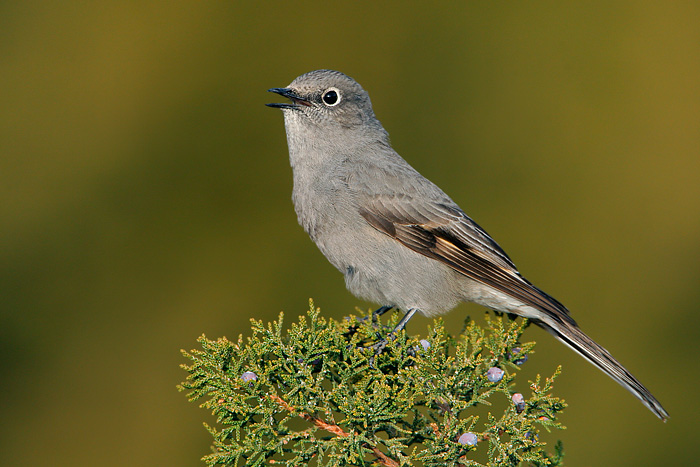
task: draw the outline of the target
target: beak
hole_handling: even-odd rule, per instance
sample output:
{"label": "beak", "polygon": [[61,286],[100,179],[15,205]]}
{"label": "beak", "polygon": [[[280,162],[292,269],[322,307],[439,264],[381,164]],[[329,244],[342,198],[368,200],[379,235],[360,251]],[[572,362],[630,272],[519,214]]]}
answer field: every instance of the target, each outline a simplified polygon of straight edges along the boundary
{"label": "beak", "polygon": [[272,88],[267,91],[272,92],[278,94],[291,100],[293,103],[271,103],[266,105],[270,107],[284,109],[289,109],[298,110],[300,107],[300,105],[311,106],[311,104],[307,99],[303,98],[295,93],[293,89],[287,88]]}

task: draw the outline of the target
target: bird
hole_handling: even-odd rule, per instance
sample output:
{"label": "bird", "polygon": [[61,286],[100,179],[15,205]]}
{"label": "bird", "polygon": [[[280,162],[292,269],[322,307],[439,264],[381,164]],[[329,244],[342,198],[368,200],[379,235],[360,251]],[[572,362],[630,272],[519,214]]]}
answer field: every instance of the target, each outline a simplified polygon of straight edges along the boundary
{"label": "bird", "polygon": [[299,223],[333,266],[343,273],[347,289],[359,298],[380,304],[379,313],[395,308],[406,312],[393,332],[401,330],[416,312],[433,317],[447,312],[462,302],[472,302],[493,310],[526,318],[550,333],[629,391],[660,419],[666,421],[668,413],[650,391],[607,351],[583,332],[564,305],[525,279],[505,251],[442,190],[418,172],[393,149],[387,132],[376,117],[368,94],[357,81],[342,72],[322,69],[300,75],[286,87],[267,90],[289,99],[284,103],[271,103],[266,105],[282,110],[293,177],[292,199]]}

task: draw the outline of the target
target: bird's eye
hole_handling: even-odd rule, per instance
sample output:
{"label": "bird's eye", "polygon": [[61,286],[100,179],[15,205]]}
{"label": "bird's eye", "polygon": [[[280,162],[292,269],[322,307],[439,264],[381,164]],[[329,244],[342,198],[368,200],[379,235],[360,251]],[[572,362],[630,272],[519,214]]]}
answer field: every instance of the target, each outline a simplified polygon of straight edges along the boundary
{"label": "bird's eye", "polygon": [[340,101],[340,92],[335,88],[329,88],[323,93],[322,98],[323,102],[328,106],[333,106],[337,105]]}

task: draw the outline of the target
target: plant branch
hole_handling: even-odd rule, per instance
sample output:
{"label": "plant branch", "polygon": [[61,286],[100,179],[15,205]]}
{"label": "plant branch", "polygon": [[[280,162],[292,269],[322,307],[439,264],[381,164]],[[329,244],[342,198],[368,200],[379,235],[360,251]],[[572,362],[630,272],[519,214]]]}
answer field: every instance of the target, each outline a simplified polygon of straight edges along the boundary
{"label": "plant branch", "polygon": [[[549,455],[544,440],[551,428],[563,428],[557,418],[567,404],[551,394],[554,377],[527,383],[516,381],[519,368],[533,352],[534,343],[521,341],[526,322],[487,314],[485,328],[469,320],[459,336],[450,336],[439,318],[420,338],[407,335],[405,331],[388,336],[399,320],[398,313],[379,324],[351,317],[340,322],[320,316],[320,310],[312,305],[306,315],[286,326],[282,318],[269,323],[252,320],[251,335],[236,340],[199,338],[200,349],[182,353],[191,361],[182,367],[188,372],[187,380],[178,387],[193,401],[202,400],[202,407],[211,410],[217,425],[206,427],[213,438],[213,452],[203,458],[209,467],[262,466],[272,463],[285,467],[305,465],[312,461],[319,467],[352,467],[369,464],[382,466],[419,465],[426,467],[478,467],[561,466],[563,451],[559,443]],[[362,350],[373,345],[379,338],[388,341],[382,353],[370,355]],[[309,424],[301,431],[291,430],[286,421],[300,419]],[[484,461],[477,462],[474,451],[480,452]],[[342,427],[334,421],[337,413]]]}
{"label": "plant branch", "polygon": [[[337,425],[332,423],[327,422],[322,419],[303,412],[301,413],[295,412],[293,408],[286,403],[283,399],[274,394],[269,396],[273,400],[282,408],[290,413],[295,414],[308,421],[320,428],[341,437],[348,437],[350,434]],[[366,444],[367,448],[371,450],[381,464],[388,467],[399,467],[398,463],[384,454],[383,452],[376,447],[372,447]]]}

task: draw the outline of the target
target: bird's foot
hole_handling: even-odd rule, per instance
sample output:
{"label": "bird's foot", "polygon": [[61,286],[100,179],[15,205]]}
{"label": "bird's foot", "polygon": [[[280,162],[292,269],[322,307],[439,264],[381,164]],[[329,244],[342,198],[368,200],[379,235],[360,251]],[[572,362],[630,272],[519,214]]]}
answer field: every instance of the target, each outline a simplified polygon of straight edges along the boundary
{"label": "bird's foot", "polygon": [[384,350],[389,343],[390,340],[394,341],[395,335],[393,331],[385,337],[381,337],[378,333],[379,340],[370,346],[365,348],[365,349],[373,351],[374,353],[369,360],[369,366],[376,369],[375,364],[375,360]]}

